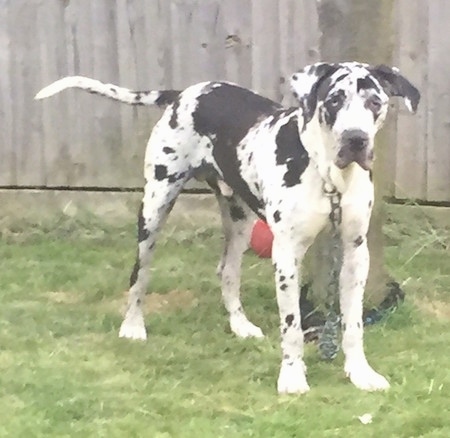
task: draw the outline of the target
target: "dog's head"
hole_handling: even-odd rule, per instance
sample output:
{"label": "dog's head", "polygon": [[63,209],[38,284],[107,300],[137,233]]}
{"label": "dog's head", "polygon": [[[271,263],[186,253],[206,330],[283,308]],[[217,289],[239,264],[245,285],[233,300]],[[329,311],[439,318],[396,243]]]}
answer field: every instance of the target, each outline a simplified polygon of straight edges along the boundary
{"label": "dog's head", "polygon": [[308,66],[291,76],[291,84],[294,94],[298,99],[304,115],[305,127],[316,116],[322,131],[327,138],[326,143],[330,143],[333,160],[335,165],[342,170],[354,161],[366,170],[371,168],[373,160],[373,147],[375,135],[382,125],[387,114],[389,97],[399,96],[404,98],[407,108],[412,112],[416,111],[420,98],[420,93],[414,86],[395,69],[383,65],[375,66],[353,62],[343,63],[319,63]]}

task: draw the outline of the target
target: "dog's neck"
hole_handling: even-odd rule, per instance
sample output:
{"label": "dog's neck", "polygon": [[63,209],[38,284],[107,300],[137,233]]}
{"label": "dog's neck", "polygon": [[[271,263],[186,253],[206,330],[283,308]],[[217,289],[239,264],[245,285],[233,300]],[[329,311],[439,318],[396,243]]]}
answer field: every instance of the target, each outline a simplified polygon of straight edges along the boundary
{"label": "dog's neck", "polygon": [[335,154],[332,142],[335,141],[330,134],[324,133],[320,125],[316,111],[316,113],[313,118],[307,124],[304,129],[300,122],[299,124],[299,133],[302,143],[309,155],[309,158],[316,168],[323,182],[332,187],[337,189],[341,193],[345,192],[353,178],[361,176],[361,173],[367,173],[368,178],[368,172],[363,170],[358,164],[352,163],[344,169],[338,168],[334,163]]}

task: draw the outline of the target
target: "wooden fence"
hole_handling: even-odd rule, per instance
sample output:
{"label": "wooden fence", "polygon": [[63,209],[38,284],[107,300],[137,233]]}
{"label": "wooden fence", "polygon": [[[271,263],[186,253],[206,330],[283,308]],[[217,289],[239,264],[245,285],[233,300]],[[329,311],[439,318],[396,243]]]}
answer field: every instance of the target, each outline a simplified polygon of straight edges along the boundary
{"label": "wooden fence", "polygon": [[[134,108],[71,90],[43,102],[33,102],[33,96],[40,88],[65,75],[80,74],[138,89],[181,88],[199,81],[211,79],[226,79],[257,90],[267,96],[287,104],[292,102],[285,78],[303,65],[320,60],[325,55],[339,59],[347,52],[332,50],[336,41],[357,47],[359,39],[349,32],[351,25],[339,28],[354,0],[5,0],[0,0],[0,187],[67,187],[132,188],[142,186],[142,164],[146,140],[160,111],[148,108]],[[380,22],[367,27],[378,26],[375,40],[388,33],[387,54],[363,58],[375,62],[392,62],[421,89],[423,98],[417,115],[411,117],[400,103],[388,127],[391,144],[385,145],[387,194],[398,198],[415,198],[426,201],[450,201],[450,55],[450,40],[447,36],[447,25],[450,21],[450,2],[443,0],[370,0],[373,6],[388,5],[388,23]],[[357,20],[371,20],[363,15]]]}

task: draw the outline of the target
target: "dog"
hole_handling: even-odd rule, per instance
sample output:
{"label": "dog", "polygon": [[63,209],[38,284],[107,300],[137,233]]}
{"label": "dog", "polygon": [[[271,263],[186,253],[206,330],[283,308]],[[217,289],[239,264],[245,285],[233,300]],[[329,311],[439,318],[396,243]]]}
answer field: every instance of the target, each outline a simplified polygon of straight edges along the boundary
{"label": "dog", "polygon": [[401,96],[410,112],[416,112],[421,93],[396,69],[383,65],[376,66],[355,62],[331,63],[321,62],[306,67],[291,76],[290,83],[299,106],[287,108],[252,91],[227,82],[201,82],[184,90],[134,91],[80,76],[60,79],[39,92],[35,99],[46,98],[68,88],[75,87],[133,105],[154,105],[167,108],[151,133],[145,156],[145,190],[138,218],[138,253],[131,276],[127,310],[118,335],[124,338],[146,340],[142,303],[149,281],[149,268],[158,232],[187,181],[194,177],[204,181],[214,190],[221,211],[225,245],[218,268],[224,304],[228,312],[232,332],[240,338],[263,337],[262,330],[247,319],[240,300],[240,276],[242,256],[248,245],[254,221],[258,216],[268,223],[274,235],[272,254],[280,321],[282,360],[277,385],[279,393],[306,393],[309,389],[303,357],[303,340],[299,304],[299,267],[303,257],[319,232],[329,223],[330,207],[329,191],[339,194],[341,213],[340,233],[343,247],[343,263],[340,275],[340,300],[343,348],[346,374],[355,386],[364,390],[386,390],[389,382],[368,364],[363,347],[362,302],[369,266],[369,254],[366,239],[374,196],[371,170],[374,158],[374,136],[384,123],[390,97]]}

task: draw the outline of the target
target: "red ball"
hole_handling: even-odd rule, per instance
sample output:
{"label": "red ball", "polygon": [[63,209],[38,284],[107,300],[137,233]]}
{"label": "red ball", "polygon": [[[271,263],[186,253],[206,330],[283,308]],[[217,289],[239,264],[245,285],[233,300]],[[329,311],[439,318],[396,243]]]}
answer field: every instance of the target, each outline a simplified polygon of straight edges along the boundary
{"label": "red ball", "polygon": [[270,228],[267,223],[260,219],[258,219],[254,224],[251,236],[250,242],[250,246],[257,255],[262,258],[270,258],[272,251],[273,235]]}

